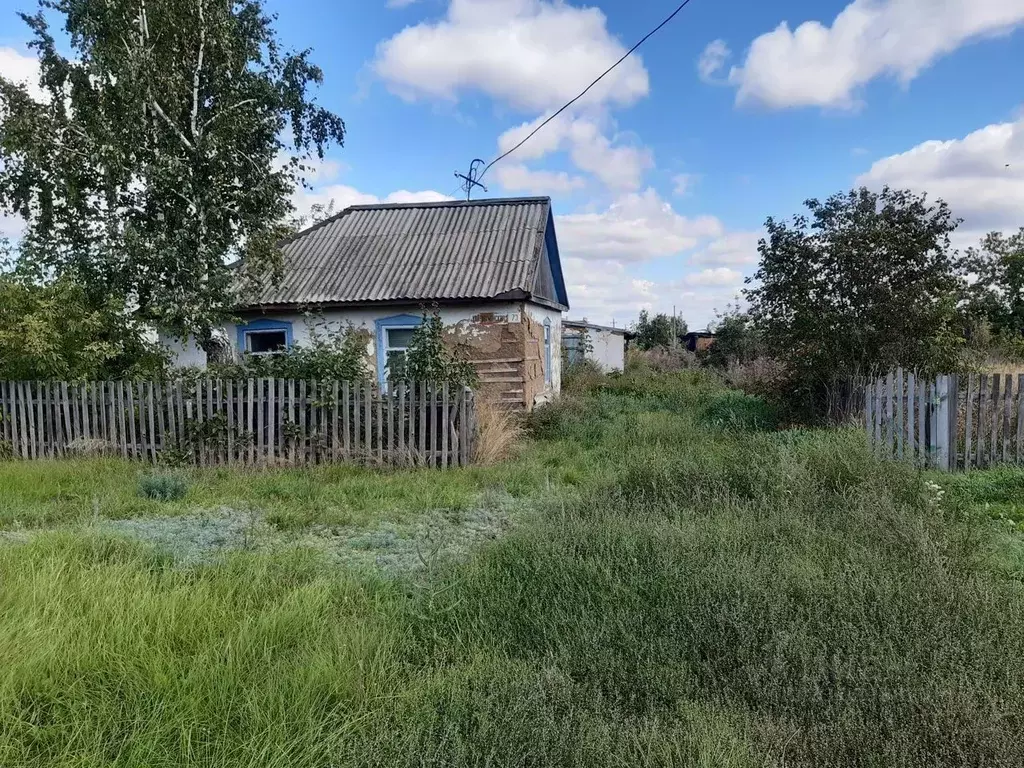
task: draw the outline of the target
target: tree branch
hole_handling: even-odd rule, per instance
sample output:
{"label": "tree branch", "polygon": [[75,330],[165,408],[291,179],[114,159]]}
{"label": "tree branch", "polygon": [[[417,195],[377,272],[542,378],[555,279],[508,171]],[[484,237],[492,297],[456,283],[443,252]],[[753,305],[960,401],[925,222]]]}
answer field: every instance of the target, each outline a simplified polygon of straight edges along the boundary
{"label": "tree branch", "polygon": [[155,113],[161,117],[165,123],[169,126],[179,139],[189,151],[194,151],[194,147],[187,137],[175,123],[170,119],[150,92],[150,103]]}
{"label": "tree branch", "polygon": [[222,117],[234,110],[256,101],[254,98],[249,98],[236,103],[216,114],[205,122],[202,126],[204,130]]}
{"label": "tree branch", "polygon": [[199,94],[200,76],[204,60],[206,34],[204,10],[203,6],[204,0],[196,0],[200,27],[200,40],[197,61],[193,76],[192,106],[191,119],[191,130],[194,141],[199,142],[199,133],[197,122],[199,107]]}

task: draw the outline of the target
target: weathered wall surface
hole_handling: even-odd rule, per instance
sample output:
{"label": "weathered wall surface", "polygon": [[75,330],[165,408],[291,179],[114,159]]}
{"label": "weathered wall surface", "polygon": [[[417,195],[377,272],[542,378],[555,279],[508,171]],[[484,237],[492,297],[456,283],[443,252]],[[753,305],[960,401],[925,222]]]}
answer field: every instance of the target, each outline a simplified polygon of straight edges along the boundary
{"label": "weathered wall surface", "polygon": [[[457,348],[463,358],[472,361],[480,376],[482,392],[498,401],[519,407],[532,408],[536,402],[545,400],[560,389],[561,313],[527,302],[493,302],[477,304],[439,307],[438,311],[446,330],[447,341]],[[318,327],[323,331],[341,329],[350,325],[367,333],[367,359],[376,374],[377,348],[376,321],[400,315],[422,316],[423,308],[417,305],[322,311],[317,313],[271,313],[252,316],[253,320],[266,319],[290,323],[293,344],[309,343],[312,330]],[[184,344],[172,339],[160,338],[170,348],[177,365],[206,365],[206,354],[190,340]],[[550,385],[545,379],[544,320],[548,320],[551,328],[552,368]],[[223,328],[230,342],[237,345],[238,327],[231,323]]]}

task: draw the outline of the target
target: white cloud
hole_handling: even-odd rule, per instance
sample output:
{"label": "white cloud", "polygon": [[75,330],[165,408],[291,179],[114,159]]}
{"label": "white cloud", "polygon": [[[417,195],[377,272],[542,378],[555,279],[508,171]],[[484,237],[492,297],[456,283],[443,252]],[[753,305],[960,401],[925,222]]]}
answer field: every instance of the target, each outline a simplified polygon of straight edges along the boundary
{"label": "white cloud", "polygon": [[17,83],[25,85],[30,96],[37,101],[44,101],[46,97],[39,85],[39,69],[38,60],[33,56],[10,47],[0,47],[0,76]]}
{"label": "white cloud", "polygon": [[727,267],[718,267],[716,268],[707,268],[699,272],[687,275],[683,280],[686,285],[695,287],[722,286],[734,286],[743,282],[743,273]]}
{"label": "white cloud", "polygon": [[603,212],[566,214],[555,217],[561,254],[582,259],[612,259],[627,262],[637,262],[676,254],[694,248],[703,240],[717,237],[723,234],[722,223],[713,216],[685,217],[675,212],[669,204],[661,199],[655,190],[649,188],[642,193],[632,193],[621,196]]}
{"label": "white cloud", "polygon": [[699,77],[702,81],[713,84],[720,82],[718,76],[728,60],[731,56],[731,52],[725,41],[721,39],[716,39],[707,45],[699,57],[697,65]]}
{"label": "white cloud", "polygon": [[742,287],[742,275],[733,282],[695,286],[688,283],[686,277],[664,281],[654,281],[633,275],[627,266],[614,260],[596,261],[570,257],[563,259],[563,266],[571,308],[570,316],[574,318],[584,317],[593,322],[627,326],[636,320],[640,311],[672,313],[673,309],[693,328],[706,327],[727,304],[735,302]]}
{"label": "white cloud", "polygon": [[584,179],[578,176],[572,176],[563,171],[557,172],[538,170],[532,170],[521,164],[510,163],[496,166],[495,173],[499,182],[504,189],[511,192],[527,192],[531,194],[544,195],[566,194],[578,189],[585,187],[586,183]]}
{"label": "white cloud", "polygon": [[691,258],[691,263],[695,265],[715,267],[751,267],[757,264],[759,260],[759,254],[757,250],[758,240],[763,236],[763,232],[732,232],[717,238],[709,243]]}
{"label": "white cloud", "polygon": [[337,213],[352,205],[369,205],[383,203],[438,202],[453,199],[448,196],[432,190],[415,191],[401,190],[393,192],[382,198],[378,196],[360,191],[352,186],[340,184],[332,184],[310,189],[299,189],[292,194],[292,202],[296,210],[296,216],[308,217],[314,204],[326,208],[333,205],[332,210]]}
{"label": "white cloud", "polygon": [[[513,157],[519,161],[539,159],[552,152],[566,150],[575,167],[594,176],[612,191],[632,191],[640,188],[644,172],[654,165],[652,153],[648,149],[628,144],[616,143],[619,137],[607,138],[604,129],[614,127],[608,118],[596,114],[581,117],[561,116],[552,121],[518,150]],[[535,120],[510,129],[499,137],[498,150],[502,153],[512,148],[545,119],[543,115]]]}
{"label": "white cloud", "polygon": [[399,8],[403,8],[413,4],[419,0],[387,0],[386,5],[389,8],[395,9]]}
{"label": "white cloud", "polygon": [[989,125],[960,139],[924,142],[903,153],[880,159],[856,182],[876,189],[884,185],[927,192],[931,198],[941,198],[950,204],[954,214],[964,219],[955,244],[975,243],[980,235],[993,229],[1014,230],[1024,225],[1024,118],[1014,122]]}
{"label": "white cloud", "polygon": [[[451,0],[445,17],[438,21],[427,21],[409,27],[378,45],[373,68],[393,92],[409,100],[424,97],[455,101],[460,93],[477,91],[521,109],[543,111],[568,101],[627,51],[608,31],[606,18],[599,8],[579,8],[557,0]],[[580,102],[584,105],[612,103],[628,106],[649,92],[648,76],[640,58],[635,55],[625,60]]]}
{"label": "white cloud", "polygon": [[685,196],[691,191],[693,186],[700,178],[699,174],[685,173],[674,175],[673,180],[673,193],[677,196]]}
{"label": "white cloud", "polygon": [[978,38],[1006,33],[1024,22],[1024,3],[1019,0],[854,0],[827,26],[817,21],[808,21],[791,30],[786,22],[754,40],[741,67],[732,67],[728,81],[737,87],[738,104],[759,103],[774,108],[806,106],[850,108],[857,106],[856,90],[879,76],[893,76],[905,85],[940,57]]}

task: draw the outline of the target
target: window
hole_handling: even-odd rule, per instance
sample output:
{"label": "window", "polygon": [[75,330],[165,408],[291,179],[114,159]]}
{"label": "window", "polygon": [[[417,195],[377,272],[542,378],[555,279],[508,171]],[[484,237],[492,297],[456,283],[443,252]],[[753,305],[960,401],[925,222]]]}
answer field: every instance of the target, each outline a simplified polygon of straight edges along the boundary
{"label": "window", "polygon": [[376,330],[377,365],[378,381],[382,391],[387,391],[388,371],[399,360],[403,359],[410,345],[414,331],[422,323],[422,318],[414,315],[399,315],[380,319],[375,322]]}
{"label": "window", "polygon": [[284,350],[287,346],[287,337],[284,330],[267,330],[263,331],[246,331],[245,336],[246,351],[253,354],[268,354]]}
{"label": "window", "polygon": [[386,370],[391,371],[395,362],[403,360],[410,344],[414,330],[413,328],[385,328],[385,354]]}
{"label": "window", "polygon": [[276,320],[261,318],[238,324],[237,329],[238,349],[242,352],[257,355],[271,354],[285,350],[293,344],[292,323],[285,320]]}
{"label": "window", "polygon": [[552,381],[551,331],[551,326],[550,319],[545,319],[544,324],[544,339],[545,361],[545,383],[550,385]]}

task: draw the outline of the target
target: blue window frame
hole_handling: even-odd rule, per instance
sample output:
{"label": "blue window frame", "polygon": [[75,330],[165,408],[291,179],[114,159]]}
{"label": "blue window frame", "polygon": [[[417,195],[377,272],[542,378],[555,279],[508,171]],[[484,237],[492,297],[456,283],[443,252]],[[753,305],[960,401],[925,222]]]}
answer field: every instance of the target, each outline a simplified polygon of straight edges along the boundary
{"label": "blue window frame", "polygon": [[261,354],[267,354],[291,347],[293,343],[292,322],[284,321],[265,319],[260,319],[237,325],[237,341],[239,350],[244,353]]}
{"label": "blue window frame", "polygon": [[378,382],[383,392],[387,390],[387,370],[389,361],[400,355],[404,356],[413,331],[422,323],[423,317],[414,315],[402,314],[375,320],[376,334],[375,340]]}
{"label": "blue window frame", "polygon": [[551,335],[551,323],[550,319],[544,319],[544,339],[545,367],[544,371],[545,377],[545,383],[549,385],[552,383],[552,361],[551,346],[552,342]]}

